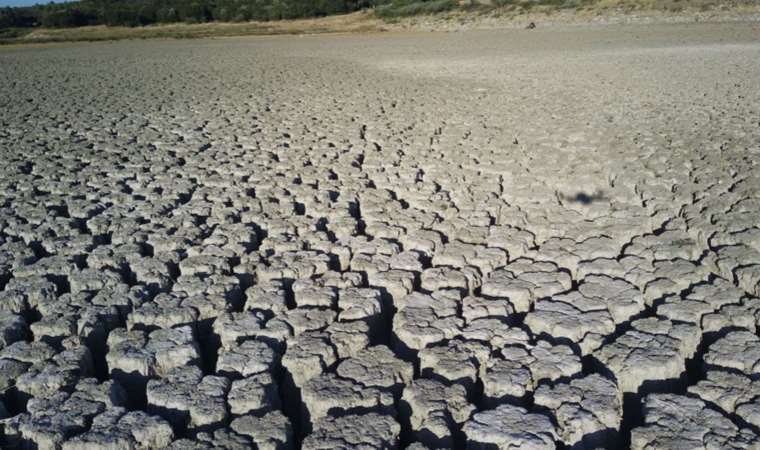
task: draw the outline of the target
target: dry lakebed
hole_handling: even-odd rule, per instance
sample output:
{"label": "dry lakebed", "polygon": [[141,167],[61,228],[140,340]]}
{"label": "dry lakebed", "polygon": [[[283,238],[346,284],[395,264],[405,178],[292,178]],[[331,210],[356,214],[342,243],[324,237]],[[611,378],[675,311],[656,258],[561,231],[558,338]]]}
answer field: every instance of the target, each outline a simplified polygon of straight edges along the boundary
{"label": "dry lakebed", "polygon": [[111,42],[1,48],[0,58],[0,448],[25,450],[250,449],[760,449],[760,27],[753,22],[676,24],[558,26],[523,29]]}

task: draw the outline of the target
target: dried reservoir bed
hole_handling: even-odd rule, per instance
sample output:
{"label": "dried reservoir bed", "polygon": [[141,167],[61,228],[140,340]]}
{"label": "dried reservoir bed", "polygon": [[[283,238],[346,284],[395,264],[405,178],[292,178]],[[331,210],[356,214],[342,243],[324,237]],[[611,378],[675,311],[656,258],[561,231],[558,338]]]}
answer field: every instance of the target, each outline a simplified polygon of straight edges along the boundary
{"label": "dried reservoir bed", "polygon": [[100,43],[0,49],[0,410],[3,448],[83,449],[173,449],[500,448],[757,448],[760,444],[760,170],[760,31],[754,23],[563,27],[459,32]]}

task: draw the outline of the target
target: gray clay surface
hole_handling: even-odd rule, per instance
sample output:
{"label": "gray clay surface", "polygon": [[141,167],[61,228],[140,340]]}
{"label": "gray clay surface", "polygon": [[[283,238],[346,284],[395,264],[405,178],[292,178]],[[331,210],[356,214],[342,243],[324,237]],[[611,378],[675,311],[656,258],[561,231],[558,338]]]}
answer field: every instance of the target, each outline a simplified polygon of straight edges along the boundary
{"label": "gray clay surface", "polygon": [[758,449],[760,442],[760,39],[755,23],[582,26],[510,30],[103,43],[0,49],[0,448],[53,450],[224,449],[665,449]]}

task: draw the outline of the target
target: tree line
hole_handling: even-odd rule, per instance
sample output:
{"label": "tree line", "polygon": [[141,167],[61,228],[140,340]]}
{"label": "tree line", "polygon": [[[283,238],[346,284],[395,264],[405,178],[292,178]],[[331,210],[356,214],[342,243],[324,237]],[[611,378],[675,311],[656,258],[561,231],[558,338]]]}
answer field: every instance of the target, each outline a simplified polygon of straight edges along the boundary
{"label": "tree line", "polygon": [[34,27],[65,28],[92,25],[127,26],[138,26],[161,23],[198,23],[214,21],[234,22],[245,21],[265,21],[314,17],[345,13],[396,2],[400,0],[82,0],[72,2],[42,4],[28,7],[0,8],[0,29]]}

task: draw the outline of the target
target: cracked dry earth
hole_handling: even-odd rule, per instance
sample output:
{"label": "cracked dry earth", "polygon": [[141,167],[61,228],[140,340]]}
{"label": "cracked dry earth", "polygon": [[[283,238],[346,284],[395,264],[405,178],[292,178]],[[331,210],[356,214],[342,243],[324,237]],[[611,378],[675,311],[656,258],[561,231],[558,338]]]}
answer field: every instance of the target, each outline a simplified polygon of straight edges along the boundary
{"label": "cracked dry earth", "polygon": [[705,24],[361,36],[283,37],[109,43],[3,50],[0,57],[0,404],[3,449],[313,449],[394,448],[549,449],[553,448],[760,449],[760,111],[760,34],[754,24]]}

